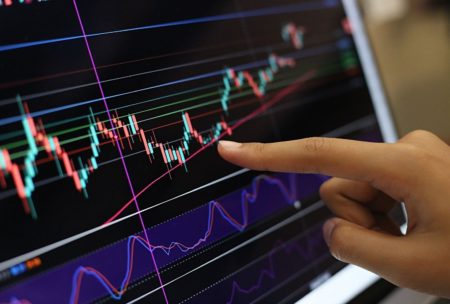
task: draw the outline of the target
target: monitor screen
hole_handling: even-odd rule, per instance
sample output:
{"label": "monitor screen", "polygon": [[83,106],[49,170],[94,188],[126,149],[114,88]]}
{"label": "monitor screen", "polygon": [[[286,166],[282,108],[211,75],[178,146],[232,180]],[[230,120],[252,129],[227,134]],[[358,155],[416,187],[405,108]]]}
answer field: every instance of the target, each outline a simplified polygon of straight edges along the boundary
{"label": "monitor screen", "polygon": [[220,139],[269,142],[316,136],[338,137],[381,142],[382,136],[352,36],[352,29],[339,0],[265,0],[199,1],[37,0],[0,0],[0,303],[270,303],[294,303],[334,278],[346,266],[331,257],[322,237],[321,225],[331,215],[318,195],[319,186],[330,177],[310,174],[275,174],[251,171],[228,164],[218,156],[216,145]]}

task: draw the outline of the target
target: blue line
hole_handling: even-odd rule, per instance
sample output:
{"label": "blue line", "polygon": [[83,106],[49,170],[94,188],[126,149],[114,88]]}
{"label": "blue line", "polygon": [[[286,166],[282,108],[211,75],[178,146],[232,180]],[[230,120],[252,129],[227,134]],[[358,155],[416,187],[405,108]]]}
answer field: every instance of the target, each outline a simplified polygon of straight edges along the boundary
{"label": "blue line", "polygon": [[[144,91],[168,86],[187,82],[216,76],[221,75],[223,70],[218,71],[190,77],[160,84],[153,86],[141,89],[128,92],[122,93],[117,94],[106,97],[107,100],[128,95]],[[37,117],[69,109],[90,104],[102,101],[102,98],[95,98],[97,99],[86,100],[88,101],[79,102],[63,106],[53,108],[45,110],[37,111],[29,114],[32,118]],[[2,119],[0,119],[0,126],[20,121],[22,117],[20,115]]]}
{"label": "blue line", "polygon": [[[145,91],[169,86],[207,78],[222,75],[224,70],[217,71],[181,79],[152,86],[137,90],[117,94],[105,97],[107,100],[128,95]],[[81,102],[77,102],[72,104],[34,112],[29,115],[34,118],[61,111],[102,101],[102,97]],[[285,55],[287,57],[291,57],[294,59],[298,59],[314,55],[318,55],[337,48],[336,44],[333,43],[317,48],[299,51]],[[248,69],[261,67],[267,64],[267,59],[256,61],[251,63],[234,66],[233,68],[237,71]],[[18,115],[6,118],[0,120],[0,126],[21,121],[22,116]]]}
{"label": "blue line", "polygon": [[[315,1],[306,3],[282,6],[283,7],[273,7],[246,11],[242,12],[196,18],[182,20],[151,25],[111,31],[89,34],[86,35],[88,38],[128,32],[146,30],[169,27],[185,25],[205,23],[210,22],[223,21],[249,17],[259,17],[263,16],[313,10],[332,7],[337,5],[337,1],[329,1],[325,0],[319,2]],[[72,36],[29,42],[19,43],[0,46],[0,52],[30,47],[62,42],[81,39],[84,37],[80,35]]]}
{"label": "blue line", "polygon": [[77,36],[73,36],[61,38],[59,38],[44,40],[29,42],[13,44],[8,45],[0,46],[0,52],[24,48],[48,44],[57,43],[66,41],[75,40],[83,38],[84,37],[79,35]]}

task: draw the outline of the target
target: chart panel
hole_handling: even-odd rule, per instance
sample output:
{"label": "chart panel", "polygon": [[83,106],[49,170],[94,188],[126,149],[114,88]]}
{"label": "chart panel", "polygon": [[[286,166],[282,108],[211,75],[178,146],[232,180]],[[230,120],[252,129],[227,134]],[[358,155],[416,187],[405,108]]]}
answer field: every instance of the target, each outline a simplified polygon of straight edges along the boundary
{"label": "chart panel", "polygon": [[228,164],[217,154],[217,142],[223,139],[267,142],[317,136],[339,137],[381,142],[380,132],[352,38],[351,29],[339,1],[262,1],[250,0],[185,2],[181,1],[91,1],[71,0],[26,1],[2,0],[0,4],[0,210],[0,303],[105,303],[109,302],[180,303],[222,303],[292,302],[324,282],[344,266],[330,256],[321,235],[321,225],[330,215],[318,195],[319,186],[330,177],[320,175],[278,174],[255,172]]}

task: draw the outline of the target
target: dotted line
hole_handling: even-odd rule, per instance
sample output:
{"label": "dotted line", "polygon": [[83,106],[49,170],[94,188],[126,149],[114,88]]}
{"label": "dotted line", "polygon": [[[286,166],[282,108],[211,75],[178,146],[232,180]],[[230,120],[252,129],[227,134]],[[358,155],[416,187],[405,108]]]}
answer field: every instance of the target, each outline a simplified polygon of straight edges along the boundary
{"label": "dotted line", "polygon": [[[228,279],[241,271],[247,267],[245,266],[241,268],[224,277],[218,281],[194,294],[182,301],[177,304],[182,304],[201,294],[220,283]],[[284,245],[297,241],[298,239],[302,239],[306,235],[310,233],[320,225],[320,223],[319,223],[310,228],[297,237],[294,237],[284,243]],[[261,256],[257,259],[258,261],[259,262],[269,256],[272,251],[271,249],[270,251],[265,254]],[[282,250],[280,247],[279,250],[276,251],[278,251]]]}
{"label": "dotted line", "polygon": [[[128,239],[130,237],[125,237],[107,245],[96,249],[92,251],[65,262],[60,265],[44,271],[31,278],[29,282],[33,282],[38,279],[42,278],[42,276],[46,275],[51,272],[56,271],[64,267],[69,263],[73,263],[82,259],[88,256],[99,252],[112,247],[123,241]],[[153,226],[147,228],[147,231],[174,220],[179,217],[186,215],[206,206],[211,202],[208,203],[195,208],[191,210],[187,211],[167,220]],[[132,235],[137,235],[143,232],[142,230]]]}
{"label": "dotted line", "polygon": [[181,302],[178,303],[180,304],[184,303],[201,294],[224,281],[230,278],[241,271],[241,269],[239,269],[234,272],[224,277],[218,281],[201,290],[188,298],[187,298]]}
{"label": "dotted line", "polygon": [[[164,273],[192,259],[226,242],[235,236],[237,234],[234,234],[222,240],[217,242],[210,245],[206,244],[198,248],[200,249],[205,248],[202,250],[198,251],[194,254],[190,255],[188,253],[171,262],[164,265],[160,266],[162,268],[171,265],[171,266],[160,271],[160,273]],[[151,274],[152,272],[141,276],[134,280],[132,284],[127,287],[127,291],[132,289],[150,280],[156,276],[156,274]],[[93,301],[94,303],[101,304],[106,302],[110,300],[110,297],[106,297],[102,299],[97,301]],[[313,230],[317,227],[315,226],[308,229],[307,232],[301,233],[303,235],[312,230]],[[187,256],[188,255],[190,256],[182,261],[179,261]],[[144,277],[148,277],[144,279]],[[143,281],[138,281],[141,280]]]}

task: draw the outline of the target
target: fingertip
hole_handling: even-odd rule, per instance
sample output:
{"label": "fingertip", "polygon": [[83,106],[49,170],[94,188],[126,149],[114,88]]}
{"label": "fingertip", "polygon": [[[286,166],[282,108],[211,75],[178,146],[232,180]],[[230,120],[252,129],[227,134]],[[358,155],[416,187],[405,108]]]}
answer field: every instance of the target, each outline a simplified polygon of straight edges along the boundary
{"label": "fingertip", "polygon": [[221,157],[227,160],[229,159],[229,155],[236,151],[239,147],[241,144],[236,142],[230,141],[219,141],[218,144],[218,152]]}
{"label": "fingertip", "polygon": [[242,149],[243,144],[238,142],[230,141],[219,141],[218,146],[218,152],[221,157],[225,160],[234,164],[237,164],[237,160],[239,160],[242,153]]}
{"label": "fingertip", "polygon": [[231,141],[222,140],[218,142],[219,151],[230,151],[240,149],[238,148],[242,147],[242,143]]}

